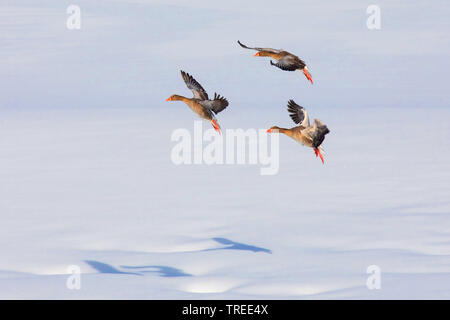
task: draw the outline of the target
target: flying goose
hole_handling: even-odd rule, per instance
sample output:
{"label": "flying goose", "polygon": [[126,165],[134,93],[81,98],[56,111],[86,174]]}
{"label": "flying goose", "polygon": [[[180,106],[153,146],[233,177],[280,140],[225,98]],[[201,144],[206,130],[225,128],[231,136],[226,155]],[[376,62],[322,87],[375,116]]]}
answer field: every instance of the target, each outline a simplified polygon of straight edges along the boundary
{"label": "flying goose", "polygon": [[314,119],[313,125],[310,125],[308,114],[305,109],[294,102],[294,100],[289,100],[288,102],[287,109],[292,119],[298,126],[288,129],[274,126],[267,130],[267,132],[279,132],[283,133],[306,146],[313,148],[316,158],[318,155],[324,164],[324,159],[321,153],[323,150],[322,144],[326,135],[330,132],[326,125],[318,119]]}
{"label": "flying goose", "polygon": [[299,58],[299,57],[281,49],[264,48],[254,47],[249,47],[243,44],[238,40],[238,44],[242,47],[246,49],[257,50],[258,52],[253,56],[264,57],[270,57],[277,60],[279,62],[275,63],[270,59],[270,64],[279,68],[283,70],[288,71],[302,70],[307,79],[313,84],[312,78],[304,61]]}
{"label": "flying goose", "polygon": [[215,93],[213,100],[209,99],[207,92],[204,89],[192,76],[185,72],[181,70],[181,75],[186,85],[193,93],[193,98],[189,98],[174,94],[165,101],[183,101],[188,105],[190,109],[202,118],[210,121],[215,130],[221,133],[219,124],[217,122],[215,115],[224,110],[228,105],[227,99]]}

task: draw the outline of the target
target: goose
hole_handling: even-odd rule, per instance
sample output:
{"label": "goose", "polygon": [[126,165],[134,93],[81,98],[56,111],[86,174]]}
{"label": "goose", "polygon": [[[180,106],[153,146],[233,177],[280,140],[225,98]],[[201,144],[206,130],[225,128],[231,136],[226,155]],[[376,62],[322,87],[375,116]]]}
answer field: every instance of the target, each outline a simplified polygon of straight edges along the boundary
{"label": "goose", "polygon": [[281,69],[285,71],[290,71],[301,70],[309,81],[313,84],[312,78],[304,61],[297,56],[286,51],[282,49],[263,48],[255,47],[249,47],[243,44],[238,40],[238,44],[242,47],[246,49],[257,50],[258,52],[253,56],[262,57],[270,57],[277,60],[279,62],[275,63],[270,59],[270,64]]}
{"label": "goose", "polygon": [[280,132],[284,134],[306,146],[313,148],[315,155],[320,157],[323,164],[325,162],[321,151],[324,151],[321,145],[325,139],[325,135],[330,132],[327,126],[319,119],[314,119],[313,125],[310,125],[309,119],[307,111],[303,107],[296,104],[294,100],[289,100],[288,102],[287,109],[292,119],[298,126],[288,129],[274,126],[267,130],[268,133],[276,132]]}
{"label": "goose", "polygon": [[182,101],[187,104],[190,109],[199,116],[204,119],[210,121],[214,129],[221,134],[220,127],[218,123],[215,115],[219,113],[225,109],[229,104],[226,98],[216,93],[215,92],[213,100],[209,99],[207,92],[204,89],[191,75],[181,70],[181,75],[188,89],[190,89],[193,93],[193,98],[189,98],[179,95],[174,94],[165,100],[168,101]]}

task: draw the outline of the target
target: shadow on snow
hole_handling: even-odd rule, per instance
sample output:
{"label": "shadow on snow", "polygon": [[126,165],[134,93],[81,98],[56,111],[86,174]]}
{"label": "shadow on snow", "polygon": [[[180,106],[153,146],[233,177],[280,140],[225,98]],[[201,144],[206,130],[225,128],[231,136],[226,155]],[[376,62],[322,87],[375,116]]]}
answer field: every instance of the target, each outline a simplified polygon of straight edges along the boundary
{"label": "shadow on snow", "polygon": [[216,248],[206,249],[203,251],[220,250],[239,250],[257,252],[263,252],[271,254],[273,252],[270,250],[265,248],[249,245],[243,243],[235,242],[231,240],[225,238],[221,238],[215,237],[217,238],[211,238],[215,241],[219,243],[228,246],[221,248]]}

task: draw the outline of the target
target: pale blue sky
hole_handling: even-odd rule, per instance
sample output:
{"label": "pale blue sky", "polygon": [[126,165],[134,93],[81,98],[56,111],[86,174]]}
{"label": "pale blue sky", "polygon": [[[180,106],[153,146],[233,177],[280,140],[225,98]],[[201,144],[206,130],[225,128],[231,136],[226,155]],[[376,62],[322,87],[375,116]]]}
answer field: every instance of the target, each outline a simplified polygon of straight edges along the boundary
{"label": "pale blue sky", "polygon": [[[0,108],[51,108],[166,107],[165,98],[174,93],[190,96],[179,74],[180,68],[193,74],[209,93],[216,91],[226,96],[234,106],[247,106],[264,107],[293,98],[305,104],[328,107],[448,107],[449,41],[449,1],[354,1],[250,1],[243,4],[239,1],[158,1],[130,0],[102,1],[7,0],[0,3],[0,65],[2,93],[0,99]],[[235,43],[238,39],[249,45],[282,48],[297,54],[307,62],[315,82],[312,87],[300,72],[284,72],[269,65],[269,59],[253,57],[253,52],[242,49]],[[71,4],[80,5],[82,13],[82,30],[70,31],[66,28],[66,8]],[[371,3],[381,6],[381,30],[371,31],[366,28],[366,9]]]}

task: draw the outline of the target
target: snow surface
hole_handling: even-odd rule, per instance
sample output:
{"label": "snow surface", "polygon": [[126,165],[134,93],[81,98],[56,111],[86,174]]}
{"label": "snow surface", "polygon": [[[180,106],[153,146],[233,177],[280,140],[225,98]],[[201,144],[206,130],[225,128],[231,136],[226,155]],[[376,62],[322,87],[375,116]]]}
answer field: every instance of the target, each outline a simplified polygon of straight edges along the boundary
{"label": "snow surface", "polygon": [[[167,103],[165,108],[142,109],[11,111],[1,113],[0,165],[2,222],[0,226],[1,259],[0,264],[0,298],[38,298],[42,299],[117,298],[155,299],[164,298],[290,298],[450,298],[450,230],[449,211],[450,152],[447,141],[450,137],[448,109],[377,109],[370,113],[356,109],[319,111],[332,131],[325,141],[325,165],[315,158],[313,151],[280,136],[280,169],[277,175],[261,176],[256,165],[174,165],[170,158],[170,150],[176,144],[170,141],[170,133],[177,127],[193,128],[193,115],[184,104]],[[233,105],[243,111],[223,113],[221,127],[247,127],[258,108]],[[284,107],[273,106],[253,123],[259,128],[291,123]],[[81,290],[66,289],[67,269],[71,264],[81,266]],[[368,265],[379,265],[381,273],[381,290],[369,290],[366,285]],[[434,126],[421,127],[423,116]],[[167,119],[175,109],[179,115],[168,123]],[[383,121],[372,123],[374,111]]]}
{"label": "snow surface", "polygon": [[[49,0],[6,0],[0,6],[0,299],[79,299],[103,298],[120,299],[215,299],[262,298],[313,299],[450,298],[450,141],[448,83],[450,42],[448,1],[436,0],[432,6],[423,1],[284,1],[282,6],[272,1],[80,0],[72,2],[81,8],[81,30],[66,29],[68,2]],[[218,116],[221,129],[287,127],[292,123],[286,111],[286,100],[293,99],[329,126],[331,133],[325,138],[325,166],[308,149],[281,135],[280,140],[280,167],[278,175],[261,176],[259,165],[173,165],[171,133],[179,127],[193,131],[195,116],[183,103],[163,101],[173,93],[189,95],[178,70],[191,72],[211,96],[215,91],[228,98],[230,106]],[[237,45],[237,39],[250,46],[270,46],[295,52],[307,62],[315,84],[311,85],[300,72],[285,72],[272,67],[267,59],[257,57]],[[381,5],[381,30],[366,29],[367,8],[371,4]],[[81,267],[81,290],[69,290],[66,286],[68,266]],[[367,266],[381,267],[381,290],[367,289]]]}

